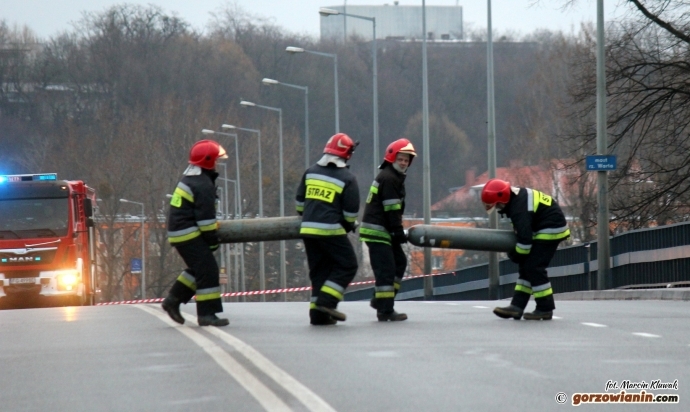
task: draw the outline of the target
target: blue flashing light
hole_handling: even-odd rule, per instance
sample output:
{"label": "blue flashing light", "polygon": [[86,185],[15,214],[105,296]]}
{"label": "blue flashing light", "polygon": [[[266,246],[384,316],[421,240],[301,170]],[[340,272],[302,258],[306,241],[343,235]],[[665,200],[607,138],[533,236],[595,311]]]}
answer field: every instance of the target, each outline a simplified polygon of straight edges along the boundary
{"label": "blue flashing light", "polygon": [[57,181],[57,173],[43,173],[41,174],[33,174],[11,175],[0,175],[0,184],[7,183],[13,183],[29,181]]}

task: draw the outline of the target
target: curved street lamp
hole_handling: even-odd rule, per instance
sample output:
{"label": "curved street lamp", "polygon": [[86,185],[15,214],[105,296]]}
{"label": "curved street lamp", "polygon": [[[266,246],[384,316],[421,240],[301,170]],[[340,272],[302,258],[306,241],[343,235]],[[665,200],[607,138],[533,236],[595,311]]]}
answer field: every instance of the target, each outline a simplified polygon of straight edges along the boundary
{"label": "curved street lamp", "polygon": [[[263,183],[262,168],[261,141],[261,134],[260,130],[256,129],[243,128],[228,124],[224,124],[220,127],[225,130],[234,130],[245,131],[257,134],[258,152],[258,173],[259,217],[264,217],[263,208],[263,196],[262,181]],[[265,279],[264,242],[259,242],[260,276],[260,290],[266,290]],[[242,278],[241,291],[246,291],[244,278]],[[265,295],[261,294],[261,301],[265,303]]]}
{"label": "curved street lamp", "polygon": [[314,51],[306,50],[302,48],[289,46],[290,47],[286,47],[286,52],[291,53],[289,54],[305,53],[327,57],[333,58],[334,62],[334,84],[335,89],[334,93],[335,103],[335,132],[336,134],[340,132],[339,121],[339,106],[338,83],[338,72],[337,68],[338,64],[337,59],[337,54],[326,53]]}
{"label": "curved street lamp", "polygon": [[278,81],[273,79],[265,78],[261,81],[265,85],[280,85],[305,91],[304,92],[305,102],[305,111],[304,130],[305,136],[304,135],[305,146],[305,171],[310,165],[309,156],[310,152],[309,135],[309,118],[308,95],[308,87],[296,85]]}
{"label": "curved street lamp", "polygon": [[140,206],[142,210],[141,223],[141,257],[142,261],[141,288],[141,298],[146,300],[146,281],[145,277],[146,273],[145,267],[146,269],[145,242],[145,208],[144,203],[140,202],[133,201],[125,199],[119,199],[120,202],[125,203],[136,204]]}
{"label": "curved street lamp", "polygon": [[[238,141],[238,135],[234,133],[219,132],[208,129],[202,129],[202,134],[207,135],[212,135],[216,134],[235,138],[236,172],[236,187],[239,198],[241,199],[240,169]],[[245,246],[243,242],[241,245],[240,262],[240,276],[243,286],[245,277],[244,252]],[[224,166],[225,173],[225,186],[226,206],[227,208],[227,180],[227,165],[224,163],[218,163]],[[238,211],[241,218],[242,216],[242,206],[241,201],[238,201]]]}
{"label": "curved street lamp", "polygon": [[[261,105],[243,100],[239,104],[245,107],[254,107],[277,112],[279,115],[279,150],[280,154],[279,163],[280,203],[280,217],[285,217],[284,192],[284,186],[283,147],[282,124],[282,109],[274,107]],[[282,289],[286,289],[286,263],[285,240],[280,240],[280,281]],[[283,292],[283,300],[287,302],[287,293]]]}
{"label": "curved street lamp", "polygon": [[326,17],[334,15],[340,15],[371,21],[373,26],[373,39],[372,43],[373,63],[373,126],[374,144],[373,148],[374,166],[374,177],[377,175],[379,162],[379,132],[378,111],[377,60],[376,18],[370,17],[340,12],[336,10],[327,8],[319,8],[319,15]]}

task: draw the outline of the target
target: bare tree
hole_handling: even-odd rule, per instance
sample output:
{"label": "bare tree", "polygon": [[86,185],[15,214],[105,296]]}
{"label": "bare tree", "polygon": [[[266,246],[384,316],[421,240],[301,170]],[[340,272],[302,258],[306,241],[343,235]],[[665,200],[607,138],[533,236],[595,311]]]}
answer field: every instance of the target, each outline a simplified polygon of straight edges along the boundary
{"label": "bare tree", "polygon": [[[690,24],[687,18],[690,8],[688,2],[671,0],[660,2],[629,0],[628,4],[637,12],[633,20],[623,22],[608,30],[607,58],[608,129],[611,136],[610,149],[619,156],[619,170],[610,175],[612,185],[611,212],[623,228],[634,228],[687,220],[690,197],[690,140],[688,136],[690,129],[690,67],[688,57]],[[593,69],[594,50],[593,46],[579,56],[580,67],[571,92],[579,115],[591,119],[594,108],[595,85]],[[594,127],[573,137],[592,147],[595,138]]]}

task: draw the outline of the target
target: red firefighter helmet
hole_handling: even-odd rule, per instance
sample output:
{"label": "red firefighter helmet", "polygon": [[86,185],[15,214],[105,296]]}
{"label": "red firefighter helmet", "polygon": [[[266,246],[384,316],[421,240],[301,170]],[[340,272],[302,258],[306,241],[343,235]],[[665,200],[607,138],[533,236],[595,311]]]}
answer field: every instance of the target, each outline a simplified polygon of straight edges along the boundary
{"label": "red firefighter helmet", "polygon": [[228,157],[225,150],[218,142],[211,140],[202,140],[195,143],[190,150],[189,159],[189,163],[205,169],[214,169],[216,161],[220,158],[223,159]]}
{"label": "red firefighter helmet", "polygon": [[347,135],[343,133],[337,133],[330,138],[324,148],[323,153],[327,154],[331,154],[342,158],[346,160],[350,159],[355,149],[359,142],[355,142]]}
{"label": "red firefighter helmet", "polygon": [[505,204],[509,202],[511,189],[510,183],[506,181],[498,179],[490,179],[484,186],[482,190],[481,199],[484,204],[485,208],[489,211],[499,203]]}
{"label": "red firefighter helmet", "polygon": [[404,153],[410,155],[410,165],[416,154],[415,149],[409,140],[405,138],[401,138],[389,144],[385,152],[384,157],[384,161],[391,163],[395,163],[396,159],[398,153]]}

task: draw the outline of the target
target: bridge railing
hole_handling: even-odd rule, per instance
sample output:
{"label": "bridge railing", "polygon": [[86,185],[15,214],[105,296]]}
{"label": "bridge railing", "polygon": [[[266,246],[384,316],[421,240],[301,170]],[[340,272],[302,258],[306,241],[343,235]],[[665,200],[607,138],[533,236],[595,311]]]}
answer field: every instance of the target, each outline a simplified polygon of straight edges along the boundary
{"label": "bridge railing", "polygon": [[[611,278],[606,281],[607,288],[618,288],[634,285],[668,283],[690,281],[690,222],[630,231],[611,238]],[[559,249],[554,257],[548,270],[550,280],[555,293],[589,290],[597,289],[597,242],[592,242],[589,246],[589,260],[587,248],[582,244]],[[488,300],[488,264],[481,264],[443,274],[433,276],[434,300]],[[499,262],[500,286],[500,298],[512,296],[518,274],[518,266],[507,259]],[[403,281],[397,300],[422,300],[424,294],[422,277]],[[372,295],[373,287],[345,293],[345,300],[369,300]]]}

